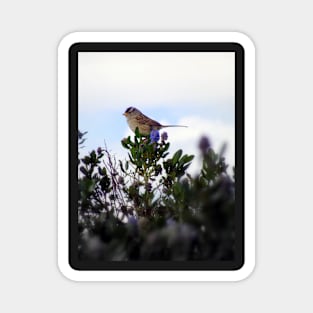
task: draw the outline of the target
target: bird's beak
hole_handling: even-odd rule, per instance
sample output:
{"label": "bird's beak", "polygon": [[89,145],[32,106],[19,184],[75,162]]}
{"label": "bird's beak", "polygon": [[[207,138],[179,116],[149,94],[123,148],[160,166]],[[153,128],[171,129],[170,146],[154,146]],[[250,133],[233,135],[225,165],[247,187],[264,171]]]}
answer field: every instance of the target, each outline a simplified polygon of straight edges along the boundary
{"label": "bird's beak", "polygon": [[126,116],[126,113],[121,114],[125,116]]}

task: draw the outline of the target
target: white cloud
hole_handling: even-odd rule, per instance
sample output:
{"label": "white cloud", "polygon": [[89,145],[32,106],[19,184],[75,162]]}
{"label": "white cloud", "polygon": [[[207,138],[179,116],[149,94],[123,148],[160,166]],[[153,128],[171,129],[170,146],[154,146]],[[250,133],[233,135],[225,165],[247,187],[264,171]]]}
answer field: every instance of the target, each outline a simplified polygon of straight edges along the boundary
{"label": "white cloud", "polygon": [[121,109],[131,105],[140,107],[157,106],[180,106],[186,103],[196,105],[228,105],[233,106],[235,83],[235,77],[234,54],[229,52],[221,53],[204,52],[156,53],[152,52],[146,53],[124,53],[79,53],[79,92],[80,110],[88,110],[106,107],[113,107]]}
{"label": "white cloud", "polygon": [[[225,143],[227,147],[224,155],[231,171],[231,169],[235,162],[235,129],[230,125],[218,120],[212,120],[195,116],[188,116],[179,120],[179,125],[187,125],[189,128],[167,128],[163,130],[168,133],[171,146],[171,152],[173,153],[179,149],[183,149],[184,153],[195,155],[195,159],[189,170],[193,174],[198,172],[201,165],[201,161],[200,152],[198,146],[199,141],[202,136],[207,136],[210,140],[213,148],[217,153]],[[169,124],[163,121],[161,122],[165,124]]]}

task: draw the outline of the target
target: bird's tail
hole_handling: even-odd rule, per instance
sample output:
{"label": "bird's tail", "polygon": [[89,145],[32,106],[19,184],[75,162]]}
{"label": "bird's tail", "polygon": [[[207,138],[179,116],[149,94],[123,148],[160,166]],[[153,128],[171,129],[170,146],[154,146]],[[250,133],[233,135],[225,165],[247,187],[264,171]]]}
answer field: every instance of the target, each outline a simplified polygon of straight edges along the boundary
{"label": "bird's tail", "polygon": [[187,128],[189,126],[179,125],[163,125],[164,129],[166,127],[183,127]]}

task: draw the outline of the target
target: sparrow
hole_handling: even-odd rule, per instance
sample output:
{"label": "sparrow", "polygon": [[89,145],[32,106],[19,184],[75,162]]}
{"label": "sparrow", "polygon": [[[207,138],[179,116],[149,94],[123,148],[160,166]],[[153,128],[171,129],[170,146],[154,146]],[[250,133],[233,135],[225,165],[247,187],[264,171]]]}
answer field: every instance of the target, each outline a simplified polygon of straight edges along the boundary
{"label": "sparrow", "polygon": [[135,132],[136,128],[138,127],[139,132],[141,135],[148,136],[152,130],[159,130],[166,127],[186,127],[188,126],[176,125],[162,125],[156,121],[150,118],[145,115],[140,111],[134,107],[128,107],[124,113],[123,114],[126,118],[129,126],[132,131]]}

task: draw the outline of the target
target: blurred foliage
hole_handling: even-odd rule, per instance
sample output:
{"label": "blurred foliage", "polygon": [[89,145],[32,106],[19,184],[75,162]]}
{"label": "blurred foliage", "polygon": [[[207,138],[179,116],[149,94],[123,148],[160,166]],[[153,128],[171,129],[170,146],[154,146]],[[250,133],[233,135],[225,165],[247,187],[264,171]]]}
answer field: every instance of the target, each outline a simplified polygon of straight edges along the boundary
{"label": "blurred foliage", "polygon": [[[79,251],[79,258],[83,260],[105,260],[109,261],[144,260],[232,260],[234,256],[234,207],[235,203],[234,180],[227,174],[225,161],[221,154],[214,152],[207,137],[202,137],[199,142],[199,148],[203,157],[201,173],[192,177],[187,171],[194,157],[178,150],[171,157],[168,152],[170,144],[167,140],[167,134],[163,133],[160,139],[154,136],[150,138],[141,136],[137,130],[134,136],[123,139],[120,144],[128,151],[128,160],[117,160],[111,155],[106,147],[94,150],[84,157],[79,158],[79,199],[78,203]],[[79,145],[83,145],[85,133],[79,133]]]}

